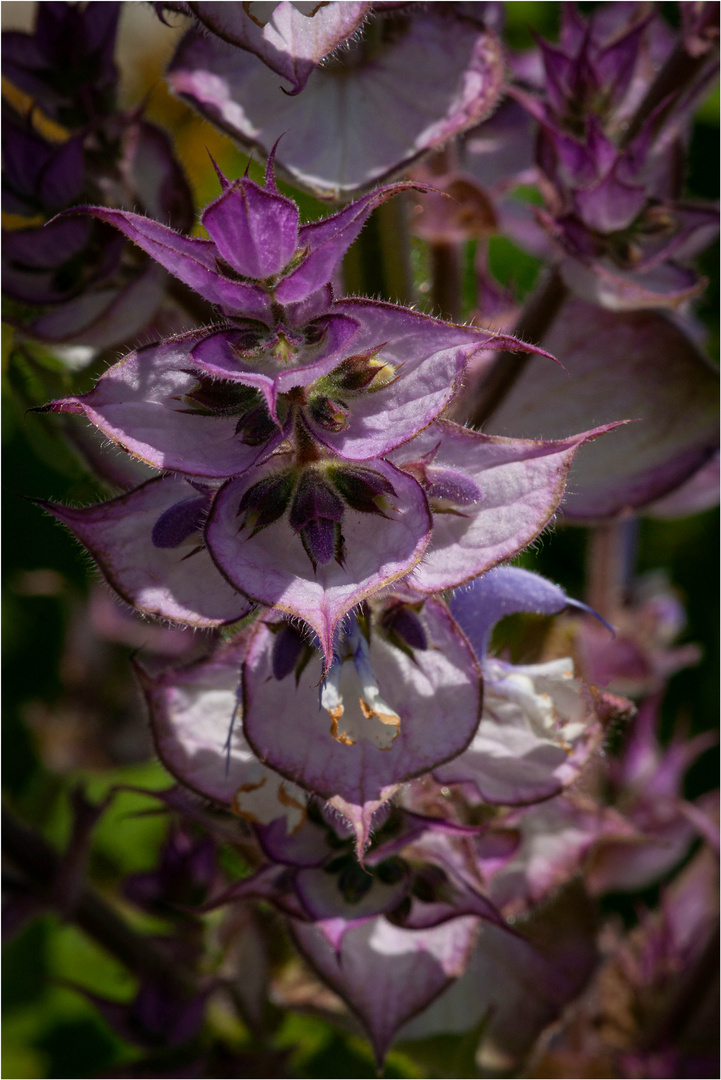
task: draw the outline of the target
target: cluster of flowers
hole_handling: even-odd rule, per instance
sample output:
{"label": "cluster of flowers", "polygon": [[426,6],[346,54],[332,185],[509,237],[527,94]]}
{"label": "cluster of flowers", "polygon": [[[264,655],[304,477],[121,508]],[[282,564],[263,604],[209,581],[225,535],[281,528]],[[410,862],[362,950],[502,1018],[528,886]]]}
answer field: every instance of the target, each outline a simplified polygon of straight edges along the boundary
{"label": "cluster of flowers", "polygon": [[[683,771],[703,745],[664,759],[653,740],[653,709],[647,708],[615,782],[629,802],[623,814],[574,786],[598,754],[608,722],[632,715],[631,704],[579,679],[568,656],[518,666],[490,654],[491,632],[506,614],[590,610],[535,573],[508,565],[555,517],[578,448],[620,427],[585,455],[564,508],[568,518],[603,519],[677,495],[704,503],[717,420],[707,392],[713,379],[683,318],[660,314],[698,291],[696,272],[681,264],[709,240],[711,208],[678,200],[670,155],[710,74],[711,24],[703,3],[684,16],[685,47],[696,59],[680,92],[647,102],[649,54],[661,65],[674,50],[655,19],[637,9],[585,22],[566,4],[560,48],[541,45],[543,66],[520,76],[511,110],[490,121],[515,138],[530,116],[541,125],[534,170],[548,207],[516,231],[521,242],[560,252],[555,297],[535,346],[506,331],[444,321],[383,300],[340,296],[341,263],[371,214],[394,196],[436,199],[422,178],[376,187],[321,220],[302,225],[297,204],[277,188],[274,157],[295,180],[328,196],[363,190],[482,120],[499,101],[504,77],[497,4],[285,4],[156,4],[197,19],[170,64],[170,84],[218,125],[269,154],[264,183],[217,174],[221,192],[200,215],[204,235],[190,235],[186,211],[165,225],[182,185],[166,142],[143,119],[113,113],[115,5],[46,5],[35,36],[17,35],[9,75],[59,123],[78,133],[51,147],[30,113],[11,128],[7,188],[52,221],[10,234],[10,295],[29,301],[29,281],[49,284],[31,299],[55,309],[23,323],[31,337],[104,345],[147,327],[172,275],[213,313],[213,323],[153,340],[111,365],[88,393],[58,398],[41,411],[79,416],[148,471],[149,480],[84,509],[37,500],[80,539],[119,598],[145,616],[217,633],[210,653],[177,670],[137,664],[158,755],[183,790],[242,819],[254,873],[220,889],[212,842],[194,843],[182,829],[170,837],[161,868],[129,886],[137,903],[173,900],[197,877],[210,907],[265,899],[284,914],[300,953],[360,1018],[380,1063],[395,1038],[487,1025],[487,1035],[516,1063],[566,1001],[577,995],[598,960],[571,917],[550,948],[521,937],[508,925],[569,882],[592,851],[591,893],[643,886],[676,865],[697,834],[712,834],[706,808],[682,803]],[[475,234],[462,200],[471,191],[497,225],[508,211],[504,199],[532,165],[513,159],[492,192],[457,171],[438,180],[461,196],[461,210],[422,202],[421,230],[445,245]],[[488,435],[447,418],[471,414],[472,389],[509,353],[535,355],[532,374],[507,392]],[[197,1032],[210,986],[193,995],[147,983],[133,1005],[143,1023],[164,1008],[173,1029],[147,1036],[174,1046]],[[57,109],[41,78],[59,47],[48,21],[78,20],[75,48],[94,62],[86,84],[61,86]],[[129,143],[140,162],[154,150],[153,189],[137,214],[107,176],[130,176]],[[588,627],[576,631],[586,670],[606,685],[622,667]],[[532,971],[539,984],[521,1037],[513,1039],[513,1015]],[[402,84],[405,115],[389,123],[373,94]],[[209,826],[196,801],[176,792],[164,797],[169,808]],[[648,360],[671,338],[678,344],[662,383]],[[120,232],[143,256],[102,240]],[[695,420],[677,417],[679,385]],[[436,1011],[410,1023],[454,982]],[[103,205],[74,206],[99,189]],[[87,275],[67,285],[70,261]],[[291,83],[280,110],[278,76]]]}
{"label": "cluster of flowers", "polygon": [[[479,723],[481,643],[475,657],[438,595],[472,581],[531,542],[555,514],[576,449],[611,426],[554,441],[506,439],[484,435],[438,418],[459,387],[469,357],[480,349],[528,349],[514,337],[448,324],[391,304],[354,298],[334,300],[329,279],[372,207],[406,185],[382,188],[318,223],[299,227],[297,206],[275,189],[270,167],[263,187],[246,178],[230,182],[220,175],[223,192],[201,215],[210,240],[185,237],[148,218],[122,211],[91,207],[88,212],[118,228],[222,311],[223,322],[139,349],[111,367],[88,395],[57,400],[47,409],[83,413],[111,441],[165,473],[120,497],[85,509],[47,505],[84,542],[117,592],[139,611],[201,628],[236,623],[261,606],[265,611],[232,647],[231,672],[243,665],[243,731],[259,758],[310,792],[348,806],[361,853],[367,844],[372,814],[402,782],[456,757],[469,745]],[[223,787],[245,782],[224,766],[226,735],[231,762],[237,747],[229,725],[235,709],[225,704],[212,718],[221,728],[206,736]],[[522,579],[505,600],[507,611],[527,606]]]}

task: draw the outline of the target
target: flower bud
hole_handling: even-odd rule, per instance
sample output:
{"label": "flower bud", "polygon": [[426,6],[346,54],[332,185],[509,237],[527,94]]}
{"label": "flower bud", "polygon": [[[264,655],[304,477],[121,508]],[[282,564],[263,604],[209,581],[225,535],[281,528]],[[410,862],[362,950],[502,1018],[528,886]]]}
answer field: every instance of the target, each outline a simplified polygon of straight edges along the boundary
{"label": "flower bud", "polygon": [[251,528],[251,537],[280,518],[288,506],[296,480],[296,470],[288,469],[269,475],[245,491],[239,503],[237,515],[245,514],[241,528]]}
{"label": "flower bud", "polygon": [[392,508],[387,495],[395,496],[396,492],[390,481],[380,474],[366,467],[350,466],[332,466],[327,473],[329,478],[346,503],[353,509],[360,512],[386,515],[385,511]]}

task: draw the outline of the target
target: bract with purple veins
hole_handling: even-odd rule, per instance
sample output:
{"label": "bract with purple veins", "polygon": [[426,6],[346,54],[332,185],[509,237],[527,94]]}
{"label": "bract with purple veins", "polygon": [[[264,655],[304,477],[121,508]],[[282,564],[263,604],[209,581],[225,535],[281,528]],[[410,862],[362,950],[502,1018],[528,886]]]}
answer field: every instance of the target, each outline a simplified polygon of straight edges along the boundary
{"label": "bract with purple veins", "polygon": [[244,471],[282,440],[282,431],[268,418],[261,440],[243,428],[242,420],[263,403],[259,393],[240,384],[227,384],[203,379],[203,373],[193,367],[192,350],[207,334],[206,330],[193,332],[148,345],[130,353],[101,376],[93,390],[81,397],[62,399],[46,407],[50,411],[70,412],[85,415],[104,435],[136,457],[157,469],[167,469],[202,478],[224,478]]}
{"label": "bract with purple veins", "polygon": [[425,1011],[405,1025],[398,1034],[398,1042],[422,1039],[438,1034],[472,1033],[482,1022],[484,1035],[477,1053],[486,1074],[494,1075],[503,1069],[518,1071],[539,1035],[582,989],[597,963],[594,915],[581,891],[570,889],[561,892],[523,923],[523,935],[511,934],[487,922],[479,923],[477,942],[463,974]]}
{"label": "bract with purple veins", "polygon": [[461,917],[429,929],[409,930],[396,927],[381,917],[348,930],[343,936],[339,951],[335,951],[318,927],[296,921],[292,923],[293,936],[301,952],[321,976],[347,1003],[361,1021],[372,1042],[379,1069],[401,1025],[427,1007],[465,968],[476,937],[477,919],[470,917]]}
{"label": "bract with purple veins", "polygon": [[392,462],[416,478],[426,493],[433,516],[433,534],[428,548],[413,577],[413,587],[424,594],[451,588],[477,576],[530,543],[548,523],[562,499],[569,470],[579,446],[613,429],[613,423],[563,440],[552,441],[507,439],[486,435],[440,420],[392,453]]}
{"label": "bract with purple veins", "polygon": [[456,326],[386,303],[351,298],[334,303],[329,313],[295,331],[281,326],[263,333],[261,328],[221,329],[200,341],[192,350],[193,363],[210,377],[255,388],[264,396],[270,415],[281,425],[293,407],[303,418],[304,425],[317,443],[347,459],[360,460],[382,456],[426,426],[446,407],[458,388],[467,361],[476,351],[492,349],[538,350],[513,338],[470,327]]}
{"label": "bract with purple veins", "polygon": [[489,428],[500,434],[557,438],[589,425],[623,416],[638,419],[588,452],[580,450],[570,475],[569,490],[562,507],[566,519],[598,520],[643,507],[671,493],[702,467],[715,452],[718,441],[718,376],[680,324],[657,311],[613,313],[573,299],[566,304],[543,343],[562,360],[567,372],[558,374],[551,365],[530,366],[489,421]]}
{"label": "bract with purple veins", "polygon": [[477,728],[480,703],[479,669],[466,642],[441,602],[428,600],[420,616],[429,648],[420,651],[396,646],[383,634],[383,609],[368,641],[368,620],[349,620],[338,635],[333,664],[324,679],[321,656],[316,654],[295,682],[289,675],[280,681],[272,676],[273,634],[267,626],[259,625],[251,641],[243,673],[244,731],[257,754],[284,775],[327,799],[359,830],[371,810],[394,791],[398,784],[462,753]]}
{"label": "bract with purple veins", "polygon": [[365,598],[413,569],[427,546],[431,524],[425,496],[416,481],[382,460],[372,460],[361,467],[335,459],[297,467],[291,455],[276,454],[270,461],[227,483],[217,494],[206,528],[206,542],[214,560],[230,583],[258,602],[302,619],[314,630],[330,667],[334,631],[345,614]]}
{"label": "bract with purple veins", "polygon": [[[413,5],[400,12],[376,13],[365,34],[348,43],[342,52],[311,74],[302,93],[294,97],[282,94],[275,75],[262,61],[219,39],[191,32],[181,43],[167,74],[171,87],[214,123],[234,137],[257,146],[267,155],[282,134],[278,162],[297,182],[325,196],[343,196],[367,186],[404,167],[415,158],[483,119],[493,108],[503,89],[503,61],[499,41],[467,5],[463,11],[455,4],[418,9]],[[434,71],[432,86],[424,73]]]}
{"label": "bract with purple veins", "polygon": [[317,388],[317,392],[348,406],[347,422],[336,432],[313,425],[314,435],[342,457],[359,460],[384,454],[408,439],[438,416],[457,390],[465,365],[474,353],[487,349],[538,352],[536,348],[507,335],[447,323],[389,304],[359,299],[340,300],[332,309],[360,322],[360,330],[352,340],[353,356],[337,366]]}
{"label": "bract with purple veins", "polygon": [[302,323],[308,319],[307,303],[321,306],[312,313],[321,315],[326,305],[325,288],[371,211],[397,193],[424,185],[401,183],[383,186],[328,218],[300,227],[297,204],[277,191],[273,175],[273,158],[271,154],[264,187],[246,177],[230,181],[217,169],[222,194],[207,206],[200,218],[211,239],[188,236],[141,214],[95,206],[78,207],[66,213],[87,214],[115,227],[176,277],[231,318],[256,319],[271,325],[275,322],[274,304],[287,305],[286,317],[292,324],[297,313]]}
{"label": "bract with purple veins", "polygon": [[272,71],[291,82],[291,95],[300,92],[318,63],[356,32],[372,6],[371,2],[315,3],[299,3],[282,0],[278,3],[261,5],[234,2],[214,3],[170,4],[171,8],[195,16],[205,29],[222,41],[254,54]]}
{"label": "bract with purple veins", "polygon": [[210,490],[199,490],[180,477],[164,477],[149,481],[135,490],[106,502],[83,508],[75,508],[38,500],[39,504],[69,528],[95,559],[109,583],[124,601],[143,613],[200,628],[217,626],[236,621],[246,616],[254,606],[244,596],[232,587],[218,571],[204,546],[202,530],[213,496]]}
{"label": "bract with purple veins", "polygon": [[288,833],[300,827],[305,817],[305,794],[295,785],[260,762],[244,738],[239,715],[238,689],[240,666],[245,655],[247,636],[242,633],[207,659],[183,669],[152,676],[140,669],[138,673],[149,707],[153,737],[158,754],[164,766],[186,788],[252,822],[268,824],[282,818]]}
{"label": "bract with purple veins", "polygon": [[87,214],[117,228],[128,238],[194,291],[229,315],[239,313],[246,317],[261,319],[269,317],[270,300],[260,286],[236,280],[228,273],[224,274],[217,269],[218,252],[212,241],[186,236],[156,221],[131,212],[101,207],[82,206],[68,212]]}

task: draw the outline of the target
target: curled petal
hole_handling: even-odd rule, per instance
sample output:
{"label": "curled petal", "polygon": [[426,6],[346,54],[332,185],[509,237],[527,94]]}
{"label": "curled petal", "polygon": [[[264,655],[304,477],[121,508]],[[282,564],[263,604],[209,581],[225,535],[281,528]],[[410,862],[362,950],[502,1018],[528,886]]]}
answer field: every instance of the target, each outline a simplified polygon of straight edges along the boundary
{"label": "curled petal", "polygon": [[575,781],[592,754],[600,744],[602,731],[595,714],[593,697],[586,686],[573,678],[573,663],[567,659],[536,665],[516,666],[490,659],[483,664],[485,683],[484,709],[480,725],[468,749],[454,760],[434,771],[435,778],[442,784],[461,782],[471,785],[483,802],[506,805],[524,805],[550,798]]}
{"label": "curled petal", "polygon": [[455,592],[449,606],[454,617],[462,628],[480,660],[486,656],[492,631],[496,623],[507,615],[525,612],[541,615],[556,615],[569,605],[587,610],[584,605],[569,598],[562,589],[541,576],[518,567],[502,566],[489,571]]}

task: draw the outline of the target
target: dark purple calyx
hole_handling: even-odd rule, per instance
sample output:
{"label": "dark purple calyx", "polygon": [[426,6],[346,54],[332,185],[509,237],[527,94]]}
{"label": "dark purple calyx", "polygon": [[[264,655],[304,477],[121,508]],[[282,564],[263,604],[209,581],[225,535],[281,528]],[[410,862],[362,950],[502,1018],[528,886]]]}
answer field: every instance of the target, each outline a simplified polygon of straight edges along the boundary
{"label": "dark purple calyx", "polygon": [[212,417],[239,417],[236,427],[236,433],[242,442],[248,445],[257,446],[264,444],[278,432],[278,426],[270,415],[265,400],[258,390],[236,382],[224,381],[207,376],[199,376],[197,385],[192,390],[185,394],[183,399],[187,407],[177,411],[189,414]]}
{"label": "dark purple calyx", "polygon": [[168,508],[158,519],[153,528],[151,536],[153,545],[157,548],[173,548],[177,547],[190,536],[200,530],[206,516],[210,501],[210,495],[201,495],[181,501]]}
{"label": "dark purple calyx", "polygon": [[333,432],[340,432],[347,426],[349,410],[345,404],[324,395],[316,395],[311,400],[308,411],[313,421],[325,430]]}
{"label": "dark purple calyx", "polygon": [[236,433],[244,444],[252,446],[262,446],[277,433],[278,427],[270,415],[265,402],[261,402],[256,408],[252,409],[238,420],[236,427]]}
{"label": "dark purple calyx", "polygon": [[[192,390],[185,394],[183,399],[188,407],[177,411],[199,415],[220,416],[242,415],[255,408],[263,399],[257,390],[236,382],[227,382],[206,376],[198,376],[198,382]],[[190,370],[187,374],[197,374]]]}
{"label": "dark purple calyx", "polygon": [[270,332],[268,327],[264,323],[251,320],[234,319],[233,324],[233,331],[229,338],[233,352],[244,358],[252,357],[266,348]]}
{"label": "dark purple calyx", "polygon": [[350,905],[357,904],[366,897],[376,882],[385,885],[398,885],[406,879],[409,889],[411,884],[409,868],[403,860],[394,856],[374,866],[361,866],[352,850],[333,858],[324,868],[327,874],[336,876],[337,887],[345,903]]}
{"label": "dark purple calyx", "polygon": [[321,473],[313,469],[306,469],[302,475],[291,508],[289,522],[294,531],[300,535],[305,549],[313,565],[325,565],[334,558],[341,560],[342,538],[340,532],[340,524],[345,510],[344,503]]}
{"label": "dark purple calyx", "polygon": [[397,495],[393,485],[382,475],[368,468],[352,465],[332,466],[327,469],[327,475],[335,488],[350,507],[359,512],[376,514],[387,517],[386,511],[393,508],[387,496]]}
{"label": "dark purple calyx", "polygon": [[296,469],[286,469],[279,472],[270,474],[245,491],[239,502],[237,516],[243,515],[242,528],[251,529],[250,536],[254,536],[260,531],[279,519],[288,508],[297,478]]}
{"label": "dark purple calyx", "polygon": [[381,625],[392,643],[405,652],[412,654],[412,650],[426,650],[428,646],[428,641],[426,633],[418,614],[421,606],[413,606],[400,602],[395,602],[386,608],[381,617]]}
{"label": "dark purple calyx", "polygon": [[404,469],[412,474],[422,486],[429,501],[431,510],[435,513],[459,513],[458,507],[465,507],[477,503],[482,497],[481,489],[469,475],[455,468],[427,464],[423,462],[405,464]]}
{"label": "dark purple calyx", "polygon": [[317,384],[332,394],[352,394],[377,390],[387,385],[396,378],[396,370],[394,366],[384,361],[378,354],[386,343],[384,342],[359,354],[347,357],[324,379]]}
{"label": "dark purple calyx", "polygon": [[386,511],[395,509],[388,496],[396,496],[395,488],[384,476],[368,468],[354,465],[331,465],[317,460],[310,465],[297,459],[296,466],[269,475],[248,489],[241,498],[238,509],[238,516],[244,515],[241,527],[251,529],[251,537],[277,520],[289,509],[288,524],[301,540],[314,569],[319,565],[324,566],[334,559],[343,567],[345,548],[341,525],[347,507],[359,512],[388,516]]}
{"label": "dark purple calyx", "polygon": [[284,621],[277,629],[273,643],[272,658],[272,671],[275,679],[281,681],[288,676],[291,672],[295,672],[297,682],[303,670],[313,655],[313,648],[295,626]]}

